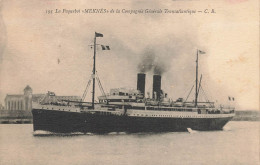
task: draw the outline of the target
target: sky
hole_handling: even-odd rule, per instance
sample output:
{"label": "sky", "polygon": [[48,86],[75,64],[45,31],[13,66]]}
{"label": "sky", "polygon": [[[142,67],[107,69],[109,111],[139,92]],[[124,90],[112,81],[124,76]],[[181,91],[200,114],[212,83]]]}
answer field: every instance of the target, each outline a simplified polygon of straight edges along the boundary
{"label": "sky", "polygon": [[[107,1],[102,0],[93,2],[62,0],[39,0],[25,1],[1,0],[0,6],[0,103],[4,103],[5,94],[22,94],[26,85],[31,85],[34,94],[52,91],[59,95],[82,95],[92,72],[93,49],[89,45],[93,44],[95,31],[101,33],[105,36],[97,38],[97,43],[110,46],[111,50],[102,51],[98,46],[97,55],[97,71],[106,93],[112,88],[136,88],[137,73],[140,72],[140,67],[152,58],[152,63],[162,68],[162,89],[174,100],[180,97],[186,98],[195,80],[195,64],[197,48],[207,53],[199,55],[199,77],[202,73],[202,86],[208,99],[228,106],[232,105],[241,110],[259,110],[259,21],[258,8],[259,4],[258,0],[221,0],[217,2],[211,0],[181,1],[167,0],[166,2],[138,0],[128,2],[111,0]],[[202,11],[202,13],[188,14],[177,14],[161,13],[138,14],[122,13],[123,9],[130,10],[161,9],[164,13],[164,9],[175,10],[191,10]],[[146,91],[151,92],[154,69],[146,71]],[[103,9],[110,11],[118,9],[121,13],[83,13],[82,10],[89,9]],[[49,14],[45,11],[58,9],[63,11],[63,9],[70,10],[79,9],[81,13],[55,13]],[[236,98],[234,102],[228,102],[228,96]],[[210,12],[213,8],[216,13],[204,13],[205,8]],[[101,95],[98,88],[97,95]],[[90,93],[86,99],[90,99]]]}

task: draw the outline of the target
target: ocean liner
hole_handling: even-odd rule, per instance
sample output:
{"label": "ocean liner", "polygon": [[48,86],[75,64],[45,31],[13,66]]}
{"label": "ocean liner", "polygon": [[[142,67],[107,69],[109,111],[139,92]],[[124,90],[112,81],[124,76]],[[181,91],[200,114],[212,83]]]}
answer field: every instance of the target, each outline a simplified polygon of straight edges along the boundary
{"label": "ocean liner", "polygon": [[[203,131],[216,130],[221,130],[224,126],[234,115],[234,107],[225,108],[222,106],[217,107],[214,103],[207,100],[204,102],[199,102],[198,97],[201,86],[201,78],[198,82],[198,58],[199,54],[204,52],[197,50],[195,90],[195,100],[190,102],[186,99],[180,98],[175,101],[168,98],[167,94],[161,90],[161,75],[153,75],[153,90],[152,97],[145,97],[145,87],[146,73],[137,73],[137,89],[127,89],[123,88],[111,89],[109,95],[104,92],[96,71],[96,52],[97,46],[96,41],[97,37],[103,37],[103,34],[95,32],[94,43],[93,69],[91,78],[82,97],[81,101],[65,100],[59,100],[55,99],[55,93],[49,92],[41,103],[34,103],[32,111],[33,117],[33,127],[34,131],[41,130],[58,133],[76,133],[74,132],[89,133],[130,132],[163,132],[186,131],[190,129]],[[92,83],[92,102],[83,102],[87,92]],[[101,89],[103,95],[98,97],[98,101],[95,101],[95,89],[96,81]],[[105,49],[110,47],[101,45]]]}

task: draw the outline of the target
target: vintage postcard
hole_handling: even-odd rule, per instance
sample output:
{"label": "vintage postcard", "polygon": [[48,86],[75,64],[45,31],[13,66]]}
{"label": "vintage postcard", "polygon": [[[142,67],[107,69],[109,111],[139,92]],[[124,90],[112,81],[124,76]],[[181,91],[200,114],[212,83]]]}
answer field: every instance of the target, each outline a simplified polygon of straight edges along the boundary
{"label": "vintage postcard", "polygon": [[260,115],[259,110],[259,0],[168,0],[164,1],[154,0],[110,1],[35,0],[29,1],[3,0],[0,3],[0,164],[9,165],[46,165],[75,164],[79,165],[92,164],[212,164],[242,164],[259,165],[259,130]]}

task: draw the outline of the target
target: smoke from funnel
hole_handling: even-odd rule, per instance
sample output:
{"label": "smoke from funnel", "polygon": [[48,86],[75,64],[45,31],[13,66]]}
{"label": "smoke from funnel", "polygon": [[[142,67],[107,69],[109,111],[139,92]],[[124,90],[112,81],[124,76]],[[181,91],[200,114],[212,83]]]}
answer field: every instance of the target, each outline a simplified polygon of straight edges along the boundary
{"label": "smoke from funnel", "polygon": [[166,64],[162,61],[157,61],[154,66],[153,71],[154,74],[161,75],[165,72],[166,72],[168,68]]}
{"label": "smoke from funnel", "polygon": [[155,53],[150,49],[146,49],[142,55],[141,60],[138,65],[138,69],[140,73],[141,72],[143,73],[151,71],[154,65],[155,57]]}
{"label": "smoke from funnel", "polygon": [[154,49],[150,48],[146,48],[142,54],[141,59],[138,65],[138,71],[144,73],[151,71],[155,74],[160,75],[167,71],[167,67],[168,68],[166,64],[160,57],[160,55],[156,54]]}

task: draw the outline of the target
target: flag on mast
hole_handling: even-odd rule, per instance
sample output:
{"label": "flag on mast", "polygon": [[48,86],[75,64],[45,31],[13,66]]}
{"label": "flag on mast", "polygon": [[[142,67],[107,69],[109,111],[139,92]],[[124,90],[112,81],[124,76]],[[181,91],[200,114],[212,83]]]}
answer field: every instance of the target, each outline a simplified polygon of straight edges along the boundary
{"label": "flag on mast", "polygon": [[110,47],[105,45],[101,45],[102,50],[110,50]]}
{"label": "flag on mast", "polygon": [[205,54],[206,52],[199,50],[197,51],[201,54]]}
{"label": "flag on mast", "polygon": [[95,37],[103,37],[103,34],[95,32]]}

